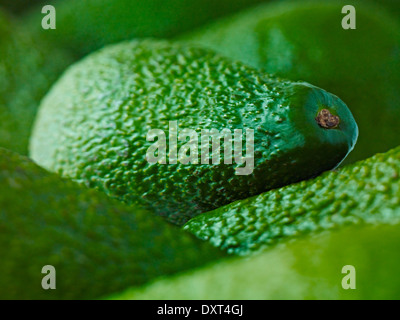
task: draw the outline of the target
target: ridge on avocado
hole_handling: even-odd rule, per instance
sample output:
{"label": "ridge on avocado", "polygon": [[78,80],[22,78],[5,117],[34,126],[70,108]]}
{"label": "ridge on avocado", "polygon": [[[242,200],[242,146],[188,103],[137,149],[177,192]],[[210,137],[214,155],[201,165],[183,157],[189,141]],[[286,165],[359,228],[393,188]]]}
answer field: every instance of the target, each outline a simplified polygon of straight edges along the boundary
{"label": "ridge on avocado", "polygon": [[196,217],[191,220],[184,226],[184,230],[191,232],[201,239],[209,241],[213,245],[232,253],[245,255],[280,242],[306,234],[313,234],[349,225],[384,223],[392,224],[400,222],[400,146],[384,154],[379,154],[366,160],[346,166],[339,170],[327,172],[316,178],[267,192],[257,196],[233,203]]}

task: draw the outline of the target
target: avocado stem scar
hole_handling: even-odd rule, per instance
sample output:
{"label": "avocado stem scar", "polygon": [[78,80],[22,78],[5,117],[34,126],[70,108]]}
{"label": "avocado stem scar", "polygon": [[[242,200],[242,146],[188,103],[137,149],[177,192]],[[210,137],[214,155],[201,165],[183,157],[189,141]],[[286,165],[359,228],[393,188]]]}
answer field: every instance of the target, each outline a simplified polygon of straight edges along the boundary
{"label": "avocado stem scar", "polygon": [[322,109],[318,114],[315,120],[317,120],[316,121],[320,127],[327,129],[333,129],[337,128],[340,123],[340,119],[338,116],[331,114],[329,110],[327,109]]}

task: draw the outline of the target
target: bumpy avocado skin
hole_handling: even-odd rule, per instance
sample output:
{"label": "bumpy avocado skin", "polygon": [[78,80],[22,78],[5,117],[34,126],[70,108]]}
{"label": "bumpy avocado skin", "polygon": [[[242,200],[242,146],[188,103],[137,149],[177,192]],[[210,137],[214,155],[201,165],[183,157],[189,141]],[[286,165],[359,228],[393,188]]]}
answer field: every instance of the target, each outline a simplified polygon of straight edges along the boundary
{"label": "bumpy avocado skin", "polygon": [[193,233],[201,239],[210,241],[214,245],[227,250],[232,253],[243,255],[274,244],[284,239],[292,238],[309,233],[318,233],[322,231],[353,224],[393,223],[400,220],[400,147],[383,154],[379,154],[366,160],[346,166],[339,170],[325,173],[313,180],[305,181],[227,205],[211,212],[203,214],[191,220],[185,225],[184,229]]}
{"label": "bumpy avocado skin", "polygon": [[190,30],[214,19],[243,9],[267,0],[144,0],[60,0],[49,3],[57,9],[57,28],[53,30],[43,30],[40,25],[44,16],[38,7],[28,18],[27,23],[31,29],[45,37],[54,45],[67,50],[78,58],[109,44],[131,39],[148,37],[169,38]]}
{"label": "bumpy avocado skin", "polygon": [[[128,207],[110,199],[102,193],[87,189],[47,172],[26,158],[4,149],[0,148],[0,275],[0,299],[91,299],[122,290],[130,285],[134,286],[143,284],[156,277],[190,269],[222,257],[222,252],[167,223],[158,217],[133,207]],[[56,270],[56,290],[43,290],[41,284],[46,274],[40,273],[45,265],[53,265]]]}
{"label": "bumpy avocado skin", "polygon": [[40,38],[33,39],[28,30],[21,28],[19,23],[0,11],[0,127],[0,146],[24,154],[28,154],[28,142],[33,121],[41,99],[60,74],[72,60],[69,55],[44,43]]}
{"label": "bumpy avocado skin", "polygon": [[[181,299],[202,300],[206,299],[231,300],[317,299],[321,300],[328,299],[340,300],[347,299],[384,299],[395,300],[400,298],[400,279],[397,274],[400,267],[400,224],[390,225],[349,227],[315,236],[309,236],[252,256],[245,259],[236,257],[201,269],[157,281],[143,287],[126,291],[108,298],[112,299],[143,300],[147,299]],[[355,288],[344,289],[342,282],[346,285],[353,284]],[[349,269],[342,269],[346,266],[354,267],[350,275]],[[244,308],[243,315],[250,311]]]}
{"label": "bumpy avocado skin", "polygon": [[[313,176],[336,166],[352,148],[357,138],[357,126],[349,110],[339,98],[306,83],[295,83],[277,79],[199,48],[162,41],[145,40],[124,43],[106,48],[72,67],[53,88],[44,100],[37,118],[31,141],[31,156],[42,166],[91,187],[95,187],[127,203],[139,203],[180,225],[191,217],[236,200]],[[148,148],[155,143],[147,140],[147,133],[152,129],[161,129],[169,139],[169,121],[178,121],[178,133],[186,128],[197,130],[199,144],[202,129],[228,130],[232,134],[235,129],[254,129],[254,171],[249,175],[237,175],[235,169],[242,166],[231,156],[225,159],[222,146],[220,153],[220,164],[201,164],[200,149],[197,164],[171,164],[167,155],[165,164],[151,164],[145,159]],[[314,120],[320,110],[326,108],[342,119],[337,129],[324,129]],[[240,149],[245,156],[247,142]],[[179,141],[178,151],[185,142]],[[225,164],[225,160],[231,160],[233,164]]]}
{"label": "bumpy avocado skin", "polygon": [[[386,12],[382,12],[379,6],[368,5],[360,1],[297,1],[293,3],[285,1],[281,3],[265,4],[207,26],[194,33],[185,36],[184,39],[209,47],[227,56],[241,61],[249,65],[279,76],[294,80],[303,80],[314,84],[338,95],[350,108],[359,126],[360,136],[356,147],[344,163],[349,163],[368,158],[378,152],[385,152],[398,145],[400,130],[398,123],[400,115],[400,24]],[[341,22],[343,17],[342,8],[345,4],[349,5],[353,4],[356,9],[356,30],[343,30]]]}

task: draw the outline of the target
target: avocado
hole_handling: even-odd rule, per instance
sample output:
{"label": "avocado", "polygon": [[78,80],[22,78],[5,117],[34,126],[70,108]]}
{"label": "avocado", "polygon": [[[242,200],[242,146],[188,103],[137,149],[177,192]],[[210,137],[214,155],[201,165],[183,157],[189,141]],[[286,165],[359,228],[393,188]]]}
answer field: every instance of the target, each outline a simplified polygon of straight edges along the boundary
{"label": "avocado", "polygon": [[335,229],[346,225],[357,224],[392,223],[399,221],[400,217],[400,147],[383,154],[379,154],[366,160],[346,166],[339,170],[327,172],[312,180],[305,181],[275,190],[222,207],[208,213],[203,214],[191,220],[184,226],[184,230],[192,232],[201,239],[207,240],[214,245],[231,253],[245,255],[289,238],[294,238],[309,233],[318,233],[325,230]]}
{"label": "avocado", "polygon": [[[400,117],[400,42],[400,26],[397,20],[377,6],[358,1],[303,1],[265,4],[211,24],[181,38],[215,50],[224,55],[278,76],[293,80],[304,80],[338,95],[349,107],[359,125],[360,135],[357,145],[343,164],[350,163],[367,158],[379,152],[385,152],[399,145],[400,127],[397,122]],[[356,30],[343,30],[341,22],[345,15],[341,13],[344,4],[349,5],[353,4],[356,9]]]}
{"label": "avocado", "polygon": [[44,37],[54,46],[67,50],[77,58],[81,57],[106,45],[136,38],[152,37],[163,38],[169,38],[192,29],[221,16],[235,12],[266,0],[144,0],[57,0],[48,3],[55,7],[57,14],[56,30],[42,30],[41,23],[44,16],[38,8],[28,16],[26,24],[36,33]]}
{"label": "avocado", "polygon": [[[0,148],[0,276],[0,299],[92,299],[122,290],[128,286],[134,286],[143,284],[154,278],[193,268],[224,256],[222,252],[169,224],[160,218],[133,206],[128,207],[94,190],[89,190],[74,183],[47,172],[25,157],[4,149]],[[56,272],[55,290],[44,290],[41,285],[43,278],[47,275],[42,273],[42,267],[52,265]]]}
{"label": "avocado", "polygon": [[[352,299],[374,300],[378,299],[395,300],[400,298],[400,279],[398,275],[400,267],[400,224],[394,225],[360,226],[347,227],[315,236],[308,236],[293,242],[289,242],[246,258],[236,257],[216,262],[209,266],[164,279],[157,280],[142,287],[132,289],[104,298],[127,300],[176,300],[295,300],[304,299],[335,300]],[[248,316],[251,310],[244,308],[243,314]],[[230,307],[235,303],[229,303]]]}
{"label": "avocado", "polygon": [[58,49],[52,48],[38,38],[33,38],[28,30],[21,27],[18,22],[4,13],[0,12],[0,125],[0,146],[24,154],[28,154],[28,142],[33,121],[40,101],[52,84],[66,67],[72,62],[72,57]]}
{"label": "avocado", "polygon": [[139,40],[113,45],[91,55],[71,68],[55,85],[43,101],[31,137],[30,154],[37,163],[51,171],[98,189],[127,203],[138,203],[178,224],[182,224],[195,215],[234,201],[313,176],[337,166],[352,149],[357,139],[357,126],[349,110],[339,98],[307,83],[282,80],[230,60],[204,49],[161,40]]}

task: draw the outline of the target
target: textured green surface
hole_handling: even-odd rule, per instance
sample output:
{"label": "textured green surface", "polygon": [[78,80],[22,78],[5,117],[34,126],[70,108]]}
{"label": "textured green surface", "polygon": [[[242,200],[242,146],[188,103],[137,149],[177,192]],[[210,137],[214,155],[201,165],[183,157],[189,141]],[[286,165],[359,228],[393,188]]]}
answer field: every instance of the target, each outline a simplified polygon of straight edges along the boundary
{"label": "textured green surface", "polygon": [[[304,1],[286,2],[266,4],[210,25],[184,38],[214,49],[225,55],[244,62],[249,65],[288,79],[307,81],[336,94],[347,104],[359,125],[360,137],[355,149],[345,162],[349,163],[366,158],[378,152],[384,152],[398,145],[400,132],[398,121],[400,117],[400,33],[400,26],[391,16],[380,11],[379,7],[369,6],[359,1],[316,1],[309,3]],[[341,25],[341,9],[344,4],[355,4],[357,30],[344,30]]]}
{"label": "textured green surface", "polygon": [[[127,291],[118,295],[114,295],[112,299],[199,299],[236,300],[245,299],[371,299],[400,299],[400,280],[398,273],[400,266],[400,225],[391,226],[387,225],[359,228],[353,227],[320,235],[316,237],[310,237],[286,244],[248,258],[237,258],[221,262],[196,271],[158,281],[142,288]],[[346,274],[342,274],[342,268],[346,265],[354,266],[356,273],[356,289],[343,290],[341,283]]]}
{"label": "textured green surface", "polygon": [[237,254],[247,254],[252,251],[271,245],[283,239],[295,237],[308,233],[317,233],[324,230],[338,228],[350,224],[360,224],[382,222],[395,222],[400,220],[400,147],[383,154],[379,154],[369,159],[345,167],[339,170],[325,173],[315,179],[295,184],[240,201],[199,216],[189,221],[183,228],[190,231],[202,239],[208,240],[214,245]]}
{"label": "textured green surface", "polygon": [[[92,187],[97,188],[128,203],[141,203],[178,224],[199,213],[207,211],[236,200],[313,176],[336,166],[352,148],[357,137],[357,127],[349,110],[339,98],[309,84],[288,82],[274,78],[205,50],[167,42],[146,40],[129,42],[109,47],[77,64],[58,82],[44,100],[37,119],[31,142],[31,155],[40,165]],[[241,167],[231,155],[232,164],[226,164],[222,147],[220,164],[199,164],[193,164],[147,163],[146,152],[154,142],[145,141],[149,129],[163,129],[168,140],[168,127],[171,120],[178,121],[180,135],[184,128],[195,130],[200,138],[201,129],[228,129],[232,134],[235,129],[254,129],[254,172],[249,175],[236,175],[236,168]],[[327,108],[342,119],[337,129],[323,129],[314,119],[321,108]],[[178,148],[187,142],[179,141]],[[244,142],[241,150],[246,154]]]}
{"label": "textured green surface", "polygon": [[59,75],[71,61],[68,56],[61,52],[44,44],[39,38],[34,39],[30,36],[29,31],[21,28],[16,21],[13,21],[0,11],[0,126],[0,147],[11,149],[20,153],[27,154],[29,136],[33,120],[38,106],[41,99]]}
{"label": "textured green surface", "polygon": [[[194,268],[222,256],[222,252],[184,233],[156,216],[133,207],[127,207],[93,190],[88,190],[45,171],[26,158],[0,148],[0,299],[89,299],[119,291],[131,285],[140,285],[156,277]],[[53,265],[56,269],[56,290],[42,290],[41,282],[44,275],[41,271],[44,265]]]}
{"label": "textured green surface", "polygon": [[51,2],[57,10],[57,30],[41,30],[41,21],[43,17],[39,8],[33,12],[28,23],[31,28],[45,37],[54,45],[68,50],[78,57],[100,48],[104,45],[134,38],[155,37],[162,38],[171,37],[199,26],[218,17],[237,11],[263,1],[262,0],[127,0],[60,0]]}

